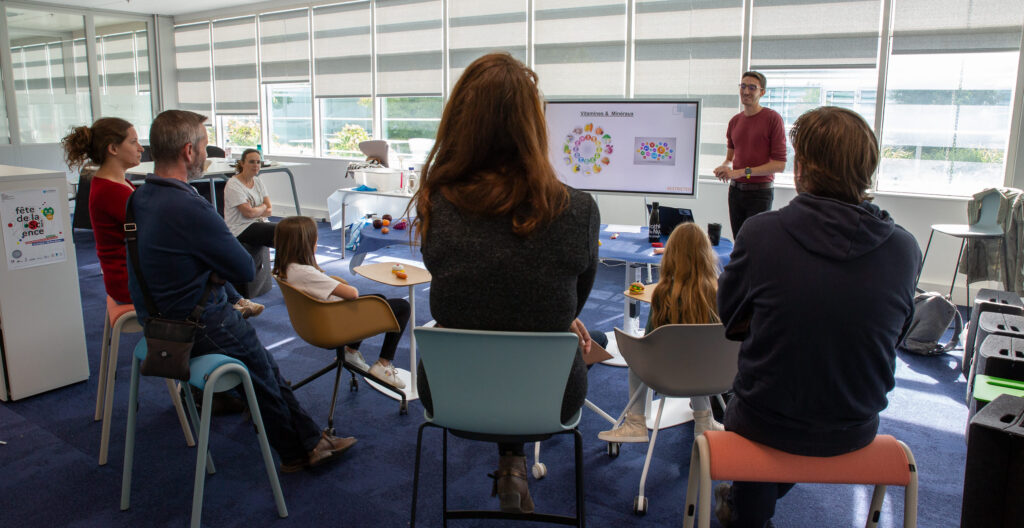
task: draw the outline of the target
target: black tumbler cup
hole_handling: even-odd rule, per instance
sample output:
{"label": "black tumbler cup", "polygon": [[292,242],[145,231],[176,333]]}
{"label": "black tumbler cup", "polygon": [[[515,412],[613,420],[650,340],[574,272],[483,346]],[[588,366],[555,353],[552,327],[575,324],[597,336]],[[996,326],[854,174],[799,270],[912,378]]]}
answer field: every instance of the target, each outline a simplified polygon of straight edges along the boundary
{"label": "black tumbler cup", "polygon": [[707,231],[710,241],[713,246],[718,246],[719,244],[721,233],[721,224],[717,223],[709,223],[708,226]]}

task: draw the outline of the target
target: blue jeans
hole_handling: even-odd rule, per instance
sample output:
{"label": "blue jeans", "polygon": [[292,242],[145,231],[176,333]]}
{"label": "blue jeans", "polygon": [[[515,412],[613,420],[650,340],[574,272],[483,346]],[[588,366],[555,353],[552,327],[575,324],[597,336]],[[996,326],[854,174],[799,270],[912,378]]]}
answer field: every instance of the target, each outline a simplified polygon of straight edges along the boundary
{"label": "blue jeans", "polygon": [[239,360],[247,367],[270,445],[277,451],[283,462],[290,462],[303,459],[317,444],[320,437],[320,429],[295,398],[291,389],[280,375],[278,366],[272,355],[261,344],[253,328],[239,313],[227,304],[208,308],[201,321],[206,326],[198,331],[192,353],[193,357],[213,353],[220,353]]}

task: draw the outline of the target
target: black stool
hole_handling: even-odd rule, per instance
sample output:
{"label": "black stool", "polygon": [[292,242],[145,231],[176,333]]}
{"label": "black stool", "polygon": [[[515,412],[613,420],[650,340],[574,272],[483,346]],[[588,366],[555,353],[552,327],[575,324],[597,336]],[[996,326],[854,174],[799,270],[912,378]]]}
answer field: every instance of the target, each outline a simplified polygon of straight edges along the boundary
{"label": "black stool", "polygon": [[250,299],[260,296],[270,291],[272,283],[271,276],[271,268],[268,248],[264,246],[255,246],[244,243],[241,244],[249,253],[253,259],[255,270],[255,275],[253,280],[247,283],[235,283],[234,285],[239,294],[245,298]]}
{"label": "black stool", "polygon": [[992,401],[970,421],[962,507],[961,527],[1002,527],[1019,526],[1024,514],[1024,501],[1019,500],[1024,494],[1024,399],[1004,394]]}
{"label": "black stool", "polygon": [[977,337],[981,314],[985,312],[993,312],[1017,315],[1024,315],[1024,301],[1015,293],[990,289],[983,289],[978,292],[971,313],[967,336],[964,346],[964,353],[961,368],[964,375],[968,377],[975,353],[976,343],[980,342]]}

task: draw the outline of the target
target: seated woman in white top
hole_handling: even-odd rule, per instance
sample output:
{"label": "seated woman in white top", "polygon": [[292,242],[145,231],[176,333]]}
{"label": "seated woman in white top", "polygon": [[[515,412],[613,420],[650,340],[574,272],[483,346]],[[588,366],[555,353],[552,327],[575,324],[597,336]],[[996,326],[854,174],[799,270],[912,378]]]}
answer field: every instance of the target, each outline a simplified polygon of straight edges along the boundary
{"label": "seated woman in white top", "polygon": [[246,149],[235,166],[237,173],[227,181],[224,192],[224,219],[231,233],[241,242],[254,246],[274,247],[274,235],[276,224],[268,220],[272,213],[272,209],[267,191],[262,182],[257,176],[261,168],[262,158],[256,149]]}
{"label": "seated woman in white top", "polygon": [[[326,301],[352,300],[360,296],[359,291],[353,286],[340,282],[324,273],[316,263],[315,254],[318,237],[317,225],[311,218],[302,216],[285,217],[277,226],[275,259],[273,274],[295,288],[319,300]],[[411,307],[407,300],[395,298],[387,298],[378,294],[370,294],[386,299],[401,329],[397,332],[386,332],[379,358],[372,366],[368,366],[359,350],[360,342],[345,344],[345,360],[400,390],[406,386],[398,377],[393,362],[399,341],[410,318]]]}

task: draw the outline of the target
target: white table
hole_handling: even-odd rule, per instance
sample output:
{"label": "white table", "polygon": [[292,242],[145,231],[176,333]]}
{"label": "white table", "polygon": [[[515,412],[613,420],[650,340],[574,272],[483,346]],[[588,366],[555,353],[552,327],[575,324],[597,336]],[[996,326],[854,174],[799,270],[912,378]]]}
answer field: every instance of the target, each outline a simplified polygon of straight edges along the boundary
{"label": "white table", "polygon": [[[216,193],[214,180],[227,180],[237,173],[231,161],[224,158],[207,158],[212,162],[202,174],[210,184],[209,198],[216,207]],[[307,163],[271,161],[269,166],[261,168],[260,174],[275,172],[282,172],[288,175],[292,191],[296,216],[302,214],[297,193],[294,176],[290,169],[293,167],[309,165]],[[154,173],[154,162],[143,162],[127,171],[128,175],[145,176]]]}
{"label": "white table", "polygon": [[346,219],[346,207],[347,199],[352,195],[371,196],[411,200],[413,195],[402,190],[390,191],[358,191],[356,186],[355,187],[340,188],[333,193],[328,197],[328,209],[332,225],[332,229],[341,229],[341,258],[345,259],[345,253],[346,239],[345,228],[347,224]]}
{"label": "white table", "polygon": [[[410,317],[408,326],[410,341],[410,370],[395,368],[398,377],[407,385],[401,390],[405,393],[407,401],[419,399],[415,372],[417,364],[417,357],[415,336],[411,329],[416,327],[415,294],[415,286],[430,282],[433,278],[427,270],[406,263],[402,263],[407,275],[405,279],[398,278],[391,271],[395,262],[379,262],[353,268],[354,272],[369,279],[382,284],[399,287],[407,286],[409,291]],[[371,380],[367,379],[369,384],[384,394],[395,399],[401,399],[392,392],[383,388]]]}

